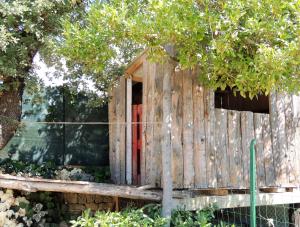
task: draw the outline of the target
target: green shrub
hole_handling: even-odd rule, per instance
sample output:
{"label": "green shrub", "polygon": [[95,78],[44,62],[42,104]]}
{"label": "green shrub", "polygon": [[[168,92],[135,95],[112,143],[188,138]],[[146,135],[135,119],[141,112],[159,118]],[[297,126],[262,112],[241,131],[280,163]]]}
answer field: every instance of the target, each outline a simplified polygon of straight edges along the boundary
{"label": "green shrub", "polygon": [[110,182],[110,170],[108,166],[103,166],[99,167],[91,166],[93,167],[88,166],[79,168],[75,168],[66,166],[57,166],[51,161],[39,164],[31,163],[17,160],[13,160],[9,158],[4,159],[0,159],[0,172],[7,174],[16,175],[27,177],[40,177],[48,179],[76,180],[91,181],[101,183],[106,183]]}
{"label": "green shrub", "polygon": [[216,210],[212,207],[211,207],[201,210],[197,210],[196,212],[192,212],[180,209],[179,210],[175,210],[172,215],[171,224],[174,226],[182,227],[199,226],[203,227],[212,226],[211,221],[214,217],[214,210]]}
{"label": "green shrub", "polygon": [[[151,204],[139,209],[129,208],[123,211],[119,212],[103,212],[97,211],[94,215],[88,210],[84,211],[82,215],[76,220],[71,221],[72,227],[109,227],[113,226],[124,227],[137,227],[141,226],[146,227],[158,227],[166,225],[166,220],[160,216],[161,208],[160,210],[160,205],[155,205]],[[213,223],[215,207],[209,207],[209,208],[192,212],[180,209],[181,210],[175,210],[172,214],[171,222],[171,226],[182,227],[189,227],[193,226],[198,227],[213,227],[211,226],[220,227],[231,227],[235,226],[220,222]]]}
{"label": "green shrub", "polygon": [[99,211],[95,213],[95,215],[91,214],[90,210],[84,211],[82,215],[77,220],[71,221],[72,227],[95,227],[99,226],[104,227],[109,227],[113,226],[126,227],[145,226],[146,227],[150,226],[157,227],[164,226],[166,220],[159,215],[159,209],[154,206],[158,205],[152,205],[152,207],[148,206],[139,209],[129,208],[123,211],[119,212],[107,212]]}
{"label": "green shrub", "polygon": [[52,178],[55,176],[55,171],[57,168],[54,164],[54,163],[50,161],[45,163],[39,164],[24,162],[16,160],[12,160],[8,158],[0,160],[0,168],[3,173],[15,175],[16,174],[27,175],[30,177],[35,177]]}
{"label": "green shrub", "polygon": [[110,183],[110,168],[109,166],[99,167],[91,166],[87,166],[83,168],[84,172],[85,172],[92,175],[95,179],[93,180],[98,183]]}

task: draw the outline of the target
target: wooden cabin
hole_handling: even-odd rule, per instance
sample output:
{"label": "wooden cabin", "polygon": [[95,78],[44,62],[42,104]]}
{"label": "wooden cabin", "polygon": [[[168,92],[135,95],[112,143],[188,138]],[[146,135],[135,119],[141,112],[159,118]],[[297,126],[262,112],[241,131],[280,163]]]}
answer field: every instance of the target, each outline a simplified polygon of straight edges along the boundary
{"label": "wooden cabin", "polygon": [[[249,178],[250,142],[253,138],[257,139],[256,151],[257,181],[260,188],[298,187],[300,180],[300,128],[298,122],[300,114],[300,98],[294,95],[286,95],[274,92],[269,96],[260,95],[252,100],[243,98],[239,95],[234,96],[230,89],[215,92],[200,85],[196,70],[172,71],[171,135],[173,189],[211,189],[215,188],[242,189],[249,189]],[[154,63],[147,60],[147,52],[144,52],[132,62],[127,69],[125,75],[118,80],[118,84],[111,90],[111,99],[109,104],[110,162],[112,180],[117,184],[150,185],[154,187],[161,187],[162,169],[162,136],[166,133],[163,129],[163,79],[164,71],[169,69],[162,63]]]}
{"label": "wooden cabin", "polygon": [[[221,209],[225,208],[246,207],[250,205],[249,184],[250,141],[255,137],[257,141],[256,149],[257,181],[260,189],[256,195],[257,206],[265,206],[283,204],[300,204],[300,123],[300,96],[274,93],[269,96],[260,95],[254,100],[246,99],[228,89],[224,91],[215,91],[200,85],[198,78],[199,73],[195,70],[174,70],[167,61],[161,63],[149,62],[145,51],[130,64],[125,74],[110,91],[109,116],[110,165],[113,184],[33,178],[0,174],[0,187],[33,192],[40,191],[101,195],[114,197],[116,210],[119,206],[119,198],[159,201],[163,200],[163,206],[169,206],[174,209],[181,208],[188,210],[202,209],[213,204]],[[171,162],[171,169],[166,160]],[[168,183],[171,179],[174,184]],[[164,188],[162,191],[155,188]]]}

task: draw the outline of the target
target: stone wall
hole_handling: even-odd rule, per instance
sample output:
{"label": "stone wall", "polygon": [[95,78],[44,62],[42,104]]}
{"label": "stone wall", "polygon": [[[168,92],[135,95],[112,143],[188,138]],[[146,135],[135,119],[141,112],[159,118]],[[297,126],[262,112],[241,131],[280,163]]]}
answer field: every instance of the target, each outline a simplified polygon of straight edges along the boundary
{"label": "stone wall", "polygon": [[73,193],[63,193],[62,196],[63,201],[66,207],[67,211],[73,214],[81,214],[83,210],[89,209],[92,211],[98,211],[96,210],[103,211],[111,211],[116,209],[115,205],[116,203],[113,197],[96,195],[79,194]]}

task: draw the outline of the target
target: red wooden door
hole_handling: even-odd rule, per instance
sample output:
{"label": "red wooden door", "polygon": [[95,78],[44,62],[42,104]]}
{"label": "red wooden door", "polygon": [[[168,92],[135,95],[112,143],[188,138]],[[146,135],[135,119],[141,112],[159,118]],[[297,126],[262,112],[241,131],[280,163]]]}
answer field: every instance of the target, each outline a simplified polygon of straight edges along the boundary
{"label": "red wooden door", "polygon": [[132,108],[132,123],[133,121],[132,128],[132,174],[133,184],[137,185],[141,184],[141,165],[142,145],[142,104],[138,104],[140,105],[133,105]]}

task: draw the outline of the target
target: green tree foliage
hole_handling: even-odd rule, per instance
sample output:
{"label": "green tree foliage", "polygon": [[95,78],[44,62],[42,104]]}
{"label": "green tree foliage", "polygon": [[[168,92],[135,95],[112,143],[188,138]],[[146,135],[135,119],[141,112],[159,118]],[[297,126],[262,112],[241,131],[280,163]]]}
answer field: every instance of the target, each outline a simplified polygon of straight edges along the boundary
{"label": "green tree foliage", "polygon": [[73,23],[69,20],[64,21],[64,43],[61,47],[61,53],[73,64],[80,64],[86,72],[103,73],[111,62],[131,60],[119,54],[124,53],[124,49],[128,44],[136,47],[149,48],[150,58],[159,62],[167,53],[164,47],[169,44],[176,48],[176,55],[172,56],[182,68],[192,68],[197,66],[201,68],[200,80],[205,84],[215,89],[228,86],[235,90],[239,90],[244,97],[248,94],[251,98],[258,93],[269,93],[272,89],[291,92],[299,90],[300,82],[299,72],[300,52],[299,43],[300,27],[300,0],[222,0],[218,1],[204,0],[113,0],[105,2],[96,1],[90,8],[84,21]]}
{"label": "green tree foliage", "polygon": [[57,0],[4,0],[0,2],[0,75],[5,78],[10,77],[16,78],[28,76],[28,73],[31,68],[33,58],[37,52],[47,53],[47,51],[42,52],[42,48],[44,48],[51,38],[55,37],[60,32],[60,21],[65,14],[71,12],[75,9],[75,5],[71,1]]}
{"label": "green tree foliage", "polygon": [[0,149],[6,144],[16,129],[17,125],[12,123],[14,121],[19,121],[21,113],[21,103],[24,86],[27,84],[33,90],[37,89],[36,83],[36,79],[31,72],[33,59],[38,51],[48,63],[52,60],[57,60],[52,58],[51,54],[53,51],[49,47],[53,40],[58,38],[61,31],[61,21],[63,16],[70,15],[74,19],[80,17],[81,13],[85,8],[85,1],[75,0],[0,0],[0,95],[0,125],[2,129],[2,133],[0,133]]}

